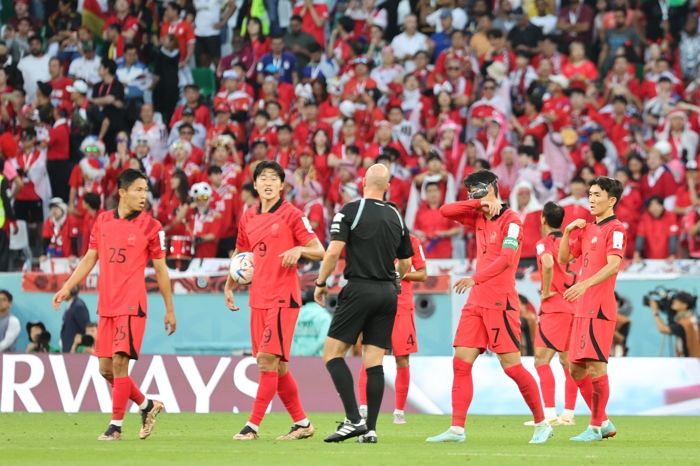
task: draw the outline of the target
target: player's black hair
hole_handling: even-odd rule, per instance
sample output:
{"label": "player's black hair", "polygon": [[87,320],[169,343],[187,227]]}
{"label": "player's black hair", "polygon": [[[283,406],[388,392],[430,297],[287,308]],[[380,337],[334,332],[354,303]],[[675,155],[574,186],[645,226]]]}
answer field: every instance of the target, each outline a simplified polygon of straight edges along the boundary
{"label": "player's black hair", "polygon": [[622,195],[623,189],[624,189],[622,183],[612,178],[604,176],[599,176],[592,181],[590,185],[593,186],[597,186],[608,194],[609,197],[614,197],[616,200],[614,207],[617,207]]}
{"label": "player's black hair", "polygon": [[473,187],[477,187],[481,185],[486,185],[484,186],[492,185],[494,190],[494,194],[498,195],[498,188],[497,183],[498,177],[492,172],[488,170],[483,170],[481,171],[473,172],[465,178],[464,183],[468,190]]}
{"label": "player's black hair", "polygon": [[285,174],[284,170],[278,162],[268,160],[264,160],[257,165],[254,171],[253,178],[254,182],[261,175],[264,170],[269,169],[275,171],[278,176],[283,183],[285,180]]}
{"label": "player's black hair", "polygon": [[214,165],[210,166],[209,166],[207,170],[207,175],[210,176],[213,174],[222,174],[223,172],[221,168],[221,167]]}
{"label": "player's black hair", "polygon": [[550,201],[544,205],[542,215],[545,220],[546,224],[550,227],[556,229],[560,228],[564,218],[564,209],[559,205],[554,202]]}
{"label": "player's black hair", "polygon": [[0,289],[0,294],[1,294],[5,295],[9,302],[12,303],[13,301],[13,296],[8,290],[4,289]]}
{"label": "player's black hair", "polygon": [[101,203],[101,199],[99,195],[95,193],[91,192],[89,192],[85,194],[83,198],[83,202],[88,205],[91,209],[96,210],[100,209]]}
{"label": "player's black hair", "polygon": [[148,177],[141,171],[129,168],[120,174],[118,178],[118,189],[128,189],[133,183],[139,179],[144,179],[148,184]]}

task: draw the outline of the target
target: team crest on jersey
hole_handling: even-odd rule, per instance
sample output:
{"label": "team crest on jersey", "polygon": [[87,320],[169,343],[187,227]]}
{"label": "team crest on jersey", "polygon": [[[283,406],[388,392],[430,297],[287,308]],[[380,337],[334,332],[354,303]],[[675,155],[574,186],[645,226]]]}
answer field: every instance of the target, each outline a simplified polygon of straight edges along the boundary
{"label": "team crest on jersey", "polygon": [[591,243],[592,244],[596,244],[598,240],[598,237],[596,236],[592,238]]}
{"label": "team crest on jersey", "polygon": [[136,242],[136,237],[134,234],[130,234],[127,239],[127,244],[130,246],[134,246]]}
{"label": "team crest on jersey", "polygon": [[494,230],[490,235],[489,242],[491,244],[495,244],[497,241],[497,234]]}

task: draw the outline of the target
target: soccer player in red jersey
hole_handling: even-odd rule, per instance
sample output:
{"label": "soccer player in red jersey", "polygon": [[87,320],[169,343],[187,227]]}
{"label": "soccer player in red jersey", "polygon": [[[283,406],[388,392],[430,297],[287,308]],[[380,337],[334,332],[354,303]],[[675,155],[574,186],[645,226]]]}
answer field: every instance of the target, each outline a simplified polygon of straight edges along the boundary
{"label": "soccer player in red jersey", "polygon": [[500,202],[498,196],[497,175],[485,170],[470,174],[464,182],[469,192],[469,200],[443,205],[440,210],[445,217],[460,222],[468,228],[475,231],[477,246],[477,260],[476,273],[472,276],[461,279],[454,286],[458,294],[472,288],[463,310],[453,344],[455,351],[453,362],[454,376],[452,390],[452,425],[446,432],[427,439],[428,442],[463,442],[465,438],[464,428],[467,413],[473,394],[472,366],[477,357],[488,348],[496,354],[506,374],[516,382],[526,403],[532,412],[536,428],[530,443],[545,443],[552,435],[553,429],[545,419],[536,380],[521,364],[520,353],[520,327],[519,298],[515,286],[515,278],[523,238],[522,225],[518,214]]}
{"label": "soccer player in red jersey", "polygon": [[[410,383],[410,369],[409,360],[410,354],[418,352],[417,334],[415,324],[415,307],[413,291],[413,282],[422,282],[427,279],[426,264],[425,256],[419,239],[413,235],[409,235],[414,254],[411,259],[411,271],[406,274],[401,281],[401,289],[397,301],[397,310],[392,331],[391,340],[392,352],[395,357],[396,363],[395,395],[394,424],[406,424],[404,411],[407,399]],[[360,369],[358,380],[359,395],[358,400],[360,404],[359,409],[362,416],[366,418],[367,412],[367,395],[366,391],[367,381],[366,371],[363,363]]]}
{"label": "soccer player in red jersey", "polygon": [[[256,357],[260,373],[259,384],[253,407],[248,421],[239,433],[234,436],[234,440],[257,440],[259,426],[274,395],[278,394],[294,423],[289,433],[278,438],[278,440],[293,440],[311,437],[315,431],[306,416],[299,397],[297,383],[288,368],[291,345],[302,300],[297,265],[300,258],[318,261],[323,258],[324,248],[314,233],[309,222],[301,211],[280,197],[284,188],[285,172],[277,162],[263,161],[256,166],[253,176],[255,188],[260,198],[258,209],[248,209],[240,220],[236,248],[233,255],[243,252],[253,252],[255,271],[249,294],[251,313],[251,333],[253,353]],[[233,311],[238,310],[233,297],[233,281],[229,276],[225,286],[225,297],[228,308]]]}
{"label": "soccer player in red jersey", "polygon": [[[563,298],[564,292],[576,282],[576,275],[569,267],[558,262],[559,244],[562,236],[561,225],[565,216],[565,209],[553,202],[549,202],[544,205],[541,217],[542,232],[544,236],[536,245],[537,264],[541,275],[541,304],[535,343],[535,367],[539,377],[545,417],[551,425],[574,425],[574,411],[578,388],[571,376],[568,367],[568,349],[574,310],[574,305]],[[555,405],[555,382],[550,363],[557,351],[565,374],[565,409],[561,416],[557,417]]]}
{"label": "soccer player in red jersey", "polygon": [[[624,225],[614,216],[614,208],[622,195],[623,187],[619,181],[606,177],[598,177],[591,184],[589,191],[590,212],[595,218],[595,223],[587,223],[582,219],[578,219],[567,225],[559,246],[559,262],[566,265],[573,259],[581,258],[580,280],[563,294],[567,301],[577,301],[569,349],[570,368],[571,374],[591,408],[592,414],[590,424],[586,431],[570,440],[577,441],[596,441],[616,435],[615,426],[607,418],[606,407],[609,396],[607,361],[612,345],[617,315],[617,304],[614,292],[616,278],[626,249],[626,234]],[[572,234],[578,229],[577,235]]]}
{"label": "soccer player in red jersey", "polygon": [[148,304],[144,276],[147,263],[152,260],[159,289],[164,299],[166,310],[164,322],[166,332],[170,335],[177,329],[171,294],[171,285],[165,261],[164,233],[160,223],[144,211],[148,192],[148,177],[141,172],[133,169],[126,169],[118,178],[119,205],[116,209],[100,213],[91,232],[88,251],[71,276],[53,298],[54,309],[70,297],[70,290],[81,283],[99,260],[98,334],[93,354],[99,357],[100,372],[112,387],[112,419],[105,433],[99,436],[98,440],[120,440],[123,420],[129,399],[141,407],[142,425],[139,434],[140,439],[146,439],[151,433],[158,415],[163,408],[162,402],[147,399],[128,375],[129,359],[138,359],[145,330]]}

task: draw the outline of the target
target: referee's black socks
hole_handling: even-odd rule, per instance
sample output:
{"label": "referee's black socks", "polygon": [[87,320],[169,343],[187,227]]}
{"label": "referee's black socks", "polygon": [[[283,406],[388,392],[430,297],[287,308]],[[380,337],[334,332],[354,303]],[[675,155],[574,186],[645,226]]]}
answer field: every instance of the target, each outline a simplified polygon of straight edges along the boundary
{"label": "referee's black socks", "polygon": [[354,384],[352,374],[343,357],[339,357],[330,360],[326,363],[326,367],[331,377],[344,406],[345,414],[347,419],[354,424],[359,423],[362,418],[359,413],[354,391]]}
{"label": "referee's black socks", "polygon": [[366,388],[367,394],[367,427],[369,431],[376,431],[376,424],[382,401],[384,389],[384,379],[383,366],[381,365],[366,368],[367,380],[367,384]]}

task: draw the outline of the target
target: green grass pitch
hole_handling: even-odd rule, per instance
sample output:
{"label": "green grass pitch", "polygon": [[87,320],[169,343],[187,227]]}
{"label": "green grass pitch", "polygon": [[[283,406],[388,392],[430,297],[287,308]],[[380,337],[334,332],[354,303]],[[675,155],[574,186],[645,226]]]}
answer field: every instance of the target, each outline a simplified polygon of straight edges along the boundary
{"label": "green grass pitch", "polygon": [[577,426],[555,428],[555,435],[546,445],[528,445],[533,428],[523,426],[526,416],[471,416],[468,420],[468,440],[461,444],[425,444],[425,437],[441,432],[449,426],[449,417],[407,414],[408,425],[391,425],[391,416],[382,412],[379,423],[379,445],[356,444],[352,439],[343,444],[326,444],[321,440],[335,428],[335,421],[343,417],[339,414],[315,414],[309,415],[317,430],[313,439],[291,442],[276,442],[275,437],[286,432],[291,424],[286,414],[269,414],[263,422],[260,440],[245,443],[232,441],[231,436],[246,422],[245,414],[161,414],[152,437],[144,442],[137,438],[140,417],[131,413],[125,420],[123,439],[119,442],[97,442],[96,438],[106,426],[110,415],[95,413],[66,414],[60,413],[33,414],[0,414],[0,465],[11,465],[216,465],[344,465],[363,466],[386,465],[523,465],[657,465],[674,466],[700,463],[700,422],[697,417],[614,417],[619,436],[594,444],[573,444],[567,439],[585,429],[587,418],[580,415]]}

